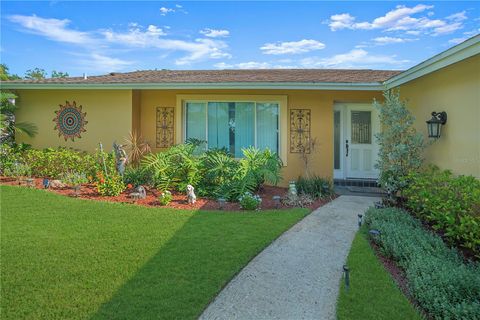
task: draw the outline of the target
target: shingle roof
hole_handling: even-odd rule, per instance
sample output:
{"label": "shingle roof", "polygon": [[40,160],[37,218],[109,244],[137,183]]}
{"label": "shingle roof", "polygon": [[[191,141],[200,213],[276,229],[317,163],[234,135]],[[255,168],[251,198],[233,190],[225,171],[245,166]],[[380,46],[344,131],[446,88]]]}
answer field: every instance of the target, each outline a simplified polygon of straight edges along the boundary
{"label": "shingle roof", "polygon": [[122,84],[161,83],[250,83],[254,82],[263,83],[284,83],[288,82],[293,83],[380,83],[400,73],[402,71],[386,70],[374,70],[364,69],[360,70],[346,69],[258,69],[254,70],[154,70],[138,71],[123,73],[113,73],[97,76],[88,76],[87,80],[82,77],[52,78],[37,80],[22,80],[8,81],[8,83],[71,84]]}

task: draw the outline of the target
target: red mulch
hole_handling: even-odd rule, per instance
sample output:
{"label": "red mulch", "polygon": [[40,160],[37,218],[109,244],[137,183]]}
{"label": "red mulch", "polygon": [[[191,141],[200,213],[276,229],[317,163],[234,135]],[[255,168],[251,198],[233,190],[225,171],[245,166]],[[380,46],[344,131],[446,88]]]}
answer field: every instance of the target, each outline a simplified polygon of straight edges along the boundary
{"label": "red mulch", "polygon": [[[94,184],[84,184],[81,188],[78,196],[76,196],[74,191],[71,187],[61,188],[50,188],[47,190],[63,195],[93,200],[126,203],[140,205],[150,207],[162,207],[157,199],[160,193],[159,191],[153,188],[145,187],[147,196],[145,199],[134,200],[129,197],[129,193],[134,192],[134,189],[126,190],[120,195],[115,197],[99,195]],[[163,207],[167,208],[186,209],[209,210],[220,210],[219,204],[216,199],[210,199],[198,197],[195,204],[187,204],[186,195],[179,193],[173,193],[173,199],[171,203]],[[283,197],[287,192],[287,188],[271,186],[264,186],[258,193],[262,199],[261,210],[274,209],[288,209],[293,207],[282,204],[277,208],[271,197],[278,195]],[[225,211],[236,211],[241,210],[239,203],[227,202],[221,210]],[[318,199],[308,207],[311,211],[322,206],[330,201],[330,199]],[[0,184],[9,185],[19,185],[18,181],[12,178],[0,177]],[[34,178],[35,188],[43,189],[42,178]],[[24,181],[20,184],[25,186]]]}

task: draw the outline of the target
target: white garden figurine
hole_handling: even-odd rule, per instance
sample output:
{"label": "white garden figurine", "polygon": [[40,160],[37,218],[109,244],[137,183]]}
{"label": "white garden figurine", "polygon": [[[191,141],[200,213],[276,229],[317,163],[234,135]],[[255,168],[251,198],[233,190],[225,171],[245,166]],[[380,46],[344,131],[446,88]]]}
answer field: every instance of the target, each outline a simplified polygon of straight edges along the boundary
{"label": "white garden figurine", "polygon": [[187,190],[187,198],[188,204],[194,204],[196,201],[196,196],[194,192],[194,187],[191,185],[187,185],[186,192]]}

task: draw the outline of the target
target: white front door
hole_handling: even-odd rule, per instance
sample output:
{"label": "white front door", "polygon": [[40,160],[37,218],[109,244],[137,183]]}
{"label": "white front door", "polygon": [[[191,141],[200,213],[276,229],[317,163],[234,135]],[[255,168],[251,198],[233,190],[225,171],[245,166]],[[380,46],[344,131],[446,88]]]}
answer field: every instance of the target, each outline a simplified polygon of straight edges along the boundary
{"label": "white front door", "polygon": [[371,104],[355,104],[336,104],[334,110],[334,177],[338,179],[346,179],[350,178],[365,179],[374,179],[378,178],[378,170],[374,168],[378,155],[378,146],[376,142],[375,135],[379,129],[379,122],[378,113]]}

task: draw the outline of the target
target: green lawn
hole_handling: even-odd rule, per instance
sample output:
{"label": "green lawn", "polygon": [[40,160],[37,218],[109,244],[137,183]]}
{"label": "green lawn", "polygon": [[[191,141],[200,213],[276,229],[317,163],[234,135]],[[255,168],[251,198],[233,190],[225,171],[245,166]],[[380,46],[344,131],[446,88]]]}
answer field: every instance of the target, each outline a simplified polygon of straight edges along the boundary
{"label": "green lawn", "polygon": [[106,319],[195,319],[228,281],[251,259],[283,232],[305,216],[309,211],[301,209],[255,213],[241,213],[185,211],[73,199],[41,190],[1,186],[1,309],[2,319],[77,319],[81,318]]}
{"label": "green lawn", "polygon": [[412,319],[423,319],[396,285],[388,272],[384,269],[383,265],[376,257],[366,238],[365,230],[357,233],[352,245],[348,258],[347,264],[350,270],[350,288],[347,293],[344,284],[344,279],[342,279],[339,298],[337,304],[337,318],[340,320],[345,320],[349,319],[356,320],[360,319],[364,320],[383,319],[397,320]]}

